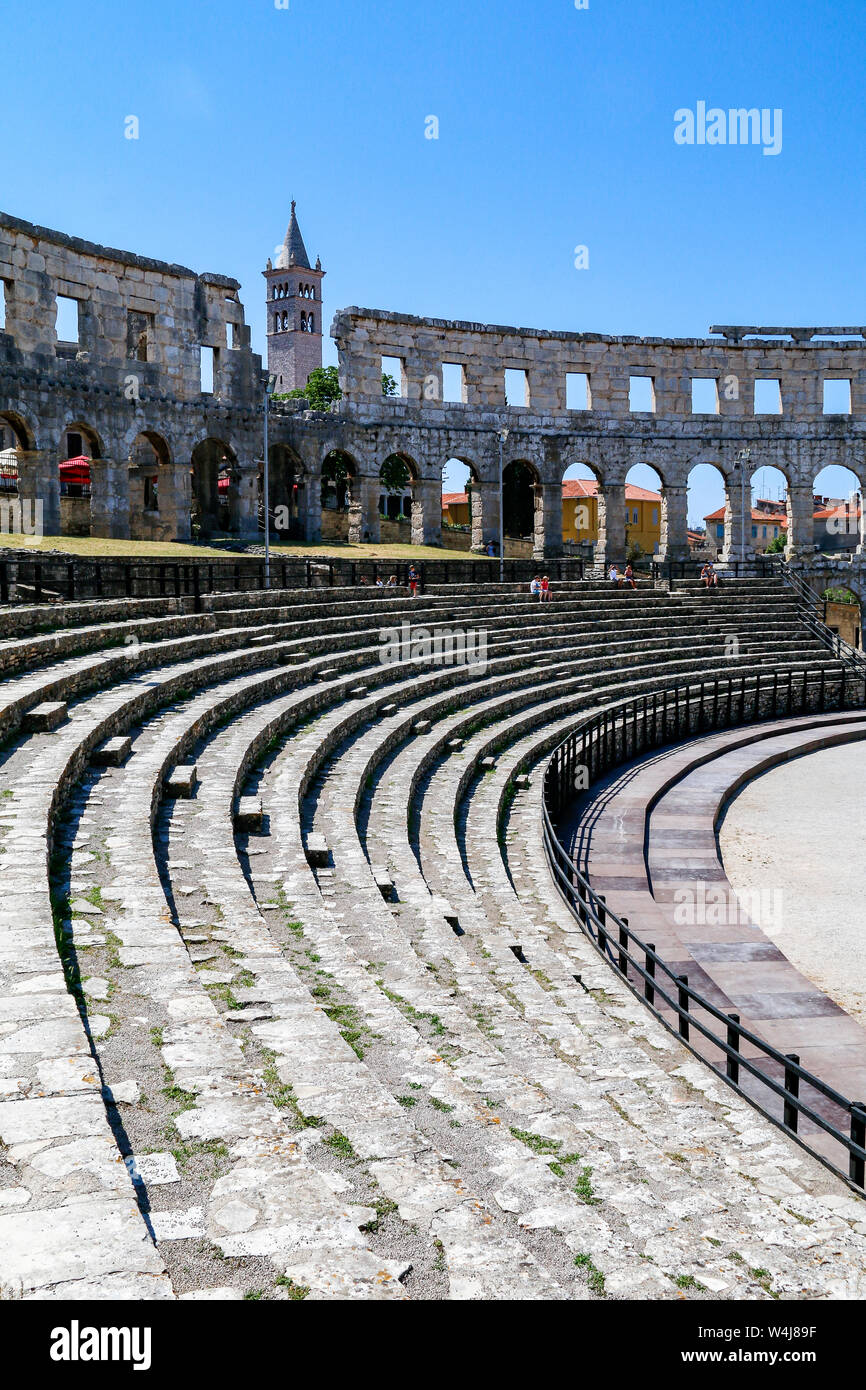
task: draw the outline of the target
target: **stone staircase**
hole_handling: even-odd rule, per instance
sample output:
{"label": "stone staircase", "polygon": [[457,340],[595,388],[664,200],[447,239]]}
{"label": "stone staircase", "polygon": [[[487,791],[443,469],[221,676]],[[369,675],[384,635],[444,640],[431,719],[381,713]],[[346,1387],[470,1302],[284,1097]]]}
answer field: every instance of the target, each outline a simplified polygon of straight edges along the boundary
{"label": "stone staircase", "polygon": [[[866,1292],[866,1212],[847,1189],[740,1100],[641,1009],[580,935],[547,876],[540,835],[541,771],[547,754],[581,716],[616,698],[692,679],[836,665],[779,581],[741,580],[708,595],[693,585],[622,592],[598,582],[562,584],[545,607],[514,587],[433,587],[414,601],[380,590],[218,595],[192,614],[179,599],[0,611],[0,1182],[0,1292],[4,1297],[529,1299],[854,1297]],[[474,663],[390,660],[386,647],[407,625],[432,644],[448,630],[483,634],[483,659]]]}

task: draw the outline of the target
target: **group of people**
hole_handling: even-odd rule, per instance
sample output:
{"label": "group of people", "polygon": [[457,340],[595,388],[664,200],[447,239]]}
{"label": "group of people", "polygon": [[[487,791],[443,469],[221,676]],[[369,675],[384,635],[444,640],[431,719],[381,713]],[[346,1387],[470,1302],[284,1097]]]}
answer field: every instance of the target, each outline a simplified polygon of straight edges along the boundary
{"label": "group of people", "polygon": [[708,561],[704,565],[700,574],[700,578],[708,590],[712,587],[717,587],[719,583],[719,578],[712,562]]}
{"label": "group of people", "polygon": [[[421,578],[420,573],[413,563],[408,570],[407,583],[409,594],[412,598],[417,597]],[[398,577],[392,573],[386,581],[377,576],[374,586],[378,589],[396,589],[398,585]],[[369,587],[369,581],[365,576],[361,576],[359,582],[361,587]]]}
{"label": "group of people", "polygon": [[537,596],[540,602],[549,602],[551,598],[550,581],[547,575],[542,576],[536,575],[532,580],[530,584],[530,592],[533,596]]}
{"label": "group of people", "polygon": [[607,574],[610,581],[619,587],[626,586],[636,589],[636,582],[633,569],[631,564],[627,563],[621,574],[616,563],[612,563]]}

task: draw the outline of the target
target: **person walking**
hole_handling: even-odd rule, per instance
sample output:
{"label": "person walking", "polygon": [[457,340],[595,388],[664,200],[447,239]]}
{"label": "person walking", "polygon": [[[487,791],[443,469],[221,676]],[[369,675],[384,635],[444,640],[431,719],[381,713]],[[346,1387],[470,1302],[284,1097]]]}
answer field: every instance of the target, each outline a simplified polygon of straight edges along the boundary
{"label": "person walking", "polygon": [[413,599],[417,597],[420,580],[420,575],[413,563],[409,568],[408,577],[409,596]]}

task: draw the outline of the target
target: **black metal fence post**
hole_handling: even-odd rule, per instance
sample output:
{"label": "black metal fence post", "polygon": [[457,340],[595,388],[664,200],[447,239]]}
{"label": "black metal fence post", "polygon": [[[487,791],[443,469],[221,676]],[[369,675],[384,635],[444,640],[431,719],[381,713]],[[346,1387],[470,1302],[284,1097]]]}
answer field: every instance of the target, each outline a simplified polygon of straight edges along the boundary
{"label": "black metal fence post", "polygon": [[[728,1047],[732,1049],[738,1054],[740,1045],[740,1015],[735,1013],[728,1014],[727,1034],[726,1039]],[[740,1066],[738,1058],[728,1055],[726,1059],[726,1075],[733,1084],[738,1084]]]}
{"label": "black metal fence post", "polygon": [[791,1067],[785,1066],[784,1086],[785,1090],[784,1111],[784,1125],[793,1133],[797,1134],[799,1114],[798,1107],[792,1102],[799,1098],[799,1073],[795,1068],[799,1066],[800,1058],[798,1054],[786,1054],[789,1062],[793,1064]]}
{"label": "black metal fence post", "polygon": [[628,923],[628,917],[622,917],[618,936],[620,949],[618,959],[618,967],[623,976],[627,978],[627,971],[628,963],[626,954],[629,942]]}
{"label": "black metal fence post", "polygon": [[644,991],[644,996],[647,1003],[654,1006],[655,992],[654,984],[655,974],[655,943],[647,942],[645,954],[645,970],[649,978],[645,980]]}
{"label": "black metal fence post", "polygon": [[[861,1148],[866,1148],[866,1102],[852,1102],[851,1109],[850,1136],[851,1142]],[[856,1154],[849,1153],[849,1175],[852,1181],[862,1188],[866,1182],[866,1162]]]}
{"label": "black metal fence post", "polygon": [[677,977],[678,983],[679,1025],[678,1029],[680,1037],[687,1042],[689,1038],[689,1020],[688,1016],[689,1008],[688,975],[684,974]]}

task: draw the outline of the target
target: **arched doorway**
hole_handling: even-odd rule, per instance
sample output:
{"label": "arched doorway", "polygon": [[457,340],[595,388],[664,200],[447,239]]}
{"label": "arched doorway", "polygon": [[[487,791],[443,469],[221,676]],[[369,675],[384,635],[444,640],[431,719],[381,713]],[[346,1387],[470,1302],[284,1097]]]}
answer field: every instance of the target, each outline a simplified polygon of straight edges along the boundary
{"label": "arched doorway", "polygon": [[231,447],[222,440],[208,437],[194,447],[191,457],[191,521],[193,538],[202,538],[231,532],[232,493],[237,465],[237,459]]}
{"label": "arched doorway", "polygon": [[[276,533],[278,541],[285,541],[305,539],[306,492],[307,484],[306,471],[301,459],[289,445],[279,443],[269,445],[269,514],[271,531]],[[260,531],[264,531],[264,484],[263,469],[259,469],[258,527]]]}
{"label": "arched doorway", "polygon": [[667,515],[664,497],[664,483],[661,475],[654,466],[641,462],[632,466],[625,477],[625,529],[626,559],[636,568],[642,566],[646,571],[653,556],[658,555],[662,545],[663,536],[669,548],[678,542],[672,534],[675,517]]}
{"label": "arched doorway", "polygon": [[410,542],[415,485],[419,476],[419,469],[412,459],[402,453],[393,453],[387,456],[379,469],[379,482],[378,513],[380,520],[394,524],[399,528],[405,527],[405,535],[398,535],[399,540]]}
{"label": "arched doorway", "polygon": [[153,539],[171,539],[175,532],[175,512],[171,474],[171,461],[167,441],[160,435],[151,431],[142,431],[135,438],[130,449],[129,465],[130,531],[132,538]]}
{"label": "arched doorway", "polygon": [[813,478],[814,524],[813,538],[816,549],[826,553],[852,553],[861,542],[862,526],[862,486],[859,478],[850,468],[840,465],[828,465]]}
{"label": "arched doorway", "polygon": [[322,461],[320,494],[321,510],[321,531],[323,540],[347,540],[350,522],[349,511],[359,473],[357,462],[344,451],[335,449],[328,452]]}
{"label": "arched doorway", "polygon": [[495,525],[490,525],[496,518],[485,516],[485,493],[476,467],[464,458],[450,457],[442,467],[441,522],[444,545],[457,550],[472,550],[477,553],[494,555],[498,549],[498,532]]}
{"label": "arched doorway", "polygon": [[590,466],[581,462],[573,462],[565,469],[562,481],[562,529],[564,550],[566,554],[578,555],[590,560],[594,556],[597,545],[599,530],[599,492],[600,488],[598,476]]}
{"label": "arched doorway", "polygon": [[0,500],[17,498],[19,491],[20,467],[20,454],[33,449],[32,436],[22,418],[13,412],[0,412]]}
{"label": "arched doorway", "polygon": [[728,494],[725,475],[719,463],[699,462],[690,469],[687,479],[687,511],[690,548],[693,558],[718,560],[728,555],[735,540],[739,542],[739,536],[735,537],[728,505]]}
{"label": "arched doorway", "polygon": [[[529,543],[530,549],[534,546],[535,532],[536,488],[540,480],[534,466],[526,460],[517,459],[508,463],[503,472],[503,524],[506,541]],[[512,551],[516,549],[522,553],[523,546],[511,546]]]}
{"label": "arched doorway", "polygon": [[749,490],[749,512],[746,518],[746,552],[760,554],[784,553],[789,531],[788,479],[780,469],[772,465],[761,464],[752,472]]}
{"label": "arched doorway", "polygon": [[61,437],[59,464],[60,490],[60,535],[87,537],[91,535],[92,460],[103,458],[102,444],[96,431],[83,422],[76,421],[66,426]]}

